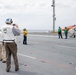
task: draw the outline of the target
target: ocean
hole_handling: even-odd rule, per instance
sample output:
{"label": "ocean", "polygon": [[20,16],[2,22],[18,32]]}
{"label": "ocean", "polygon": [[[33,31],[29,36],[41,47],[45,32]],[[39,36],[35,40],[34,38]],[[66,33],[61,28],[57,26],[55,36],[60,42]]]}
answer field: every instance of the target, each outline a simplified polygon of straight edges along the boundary
{"label": "ocean", "polygon": [[[46,33],[53,32],[51,30],[28,30],[28,33]],[[23,32],[23,30],[20,31]]]}

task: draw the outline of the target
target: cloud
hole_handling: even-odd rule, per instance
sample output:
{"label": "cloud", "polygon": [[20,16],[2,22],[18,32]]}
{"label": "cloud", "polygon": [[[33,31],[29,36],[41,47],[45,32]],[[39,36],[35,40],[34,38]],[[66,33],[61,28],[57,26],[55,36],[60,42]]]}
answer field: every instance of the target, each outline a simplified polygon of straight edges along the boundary
{"label": "cloud", "polygon": [[64,4],[60,3],[57,3],[56,6],[58,8],[67,8],[65,9],[70,8],[72,7],[69,5]]}
{"label": "cloud", "polygon": [[[9,16],[10,17],[11,17],[22,26],[19,27],[23,27],[26,26],[27,28],[31,28],[35,29],[36,28],[40,29],[41,26],[44,30],[44,28],[51,29],[53,24],[53,17],[52,19],[53,10],[51,6],[52,4],[52,0],[0,0],[0,20],[2,19],[1,23],[2,22],[3,24],[4,20],[2,20]],[[75,23],[76,18],[74,17],[75,15],[76,9],[75,11],[76,5],[76,0],[65,0],[67,1],[61,0],[55,0],[56,6],[56,19],[57,17],[56,22],[56,26],[60,25],[64,26],[65,25],[69,25]]]}
{"label": "cloud", "polygon": [[69,9],[67,8],[71,9],[69,8],[73,9],[71,8],[76,8],[76,0],[67,0],[65,1],[59,0],[57,1],[56,2],[56,6],[60,8],[62,8]]}
{"label": "cloud", "polygon": [[48,10],[50,6],[51,5],[45,2],[47,1],[43,2],[40,2],[42,3],[36,2],[31,2],[33,3],[27,2],[21,3],[17,2],[19,3],[15,2],[17,3],[11,3],[13,4],[9,3],[3,3],[5,4],[1,3],[0,4],[0,12],[3,13],[32,13],[36,12],[34,13],[38,12],[42,12],[40,11],[44,12]]}

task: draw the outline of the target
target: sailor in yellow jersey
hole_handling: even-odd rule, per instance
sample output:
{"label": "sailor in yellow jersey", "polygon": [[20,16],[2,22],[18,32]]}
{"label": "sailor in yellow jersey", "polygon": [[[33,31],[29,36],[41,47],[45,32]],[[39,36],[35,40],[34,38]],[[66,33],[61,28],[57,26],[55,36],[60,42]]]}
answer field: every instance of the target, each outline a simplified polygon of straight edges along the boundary
{"label": "sailor in yellow jersey", "polygon": [[23,44],[26,45],[27,45],[27,36],[28,32],[24,27],[23,32]]}

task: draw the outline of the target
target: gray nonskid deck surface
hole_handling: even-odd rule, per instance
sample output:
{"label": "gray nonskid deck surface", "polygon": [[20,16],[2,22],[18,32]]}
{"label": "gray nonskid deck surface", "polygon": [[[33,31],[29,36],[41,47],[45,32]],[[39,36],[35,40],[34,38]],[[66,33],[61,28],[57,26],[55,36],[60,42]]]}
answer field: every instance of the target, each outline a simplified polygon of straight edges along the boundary
{"label": "gray nonskid deck surface", "polygon": [[20,35],[18,38],[18,58],[19,62],[20,70],[17,72],[14,71],[14,63],[12,58],[11,62],[12,60],[11,65],[12,65],[10,70],[11,70],[8,74],[6,71],[6,64],[5,64],[0,61],[0,75],[76,75],[76,38],[70,38],[70,37],[67,39],[58,39],[58,36],[56,35],[46,35],[32,34],[28,34],[27,39],[27,45],[23,45],[23,35]]}

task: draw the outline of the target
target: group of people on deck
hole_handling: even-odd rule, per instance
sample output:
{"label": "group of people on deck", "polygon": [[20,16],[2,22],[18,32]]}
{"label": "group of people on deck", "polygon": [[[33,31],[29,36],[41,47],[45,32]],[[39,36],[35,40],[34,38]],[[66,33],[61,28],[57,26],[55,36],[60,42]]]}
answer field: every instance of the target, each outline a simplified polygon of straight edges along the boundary
{"label": "group of people on deck", "polygon": [[[59,38],[58,36],[59,40],[61,37],[63,40],[62,32],[62,28],[60,26],[58,29],[58,34]],[[66,26],[64,30],[65,38],[66,40],[68,36],[68,28]]]}

